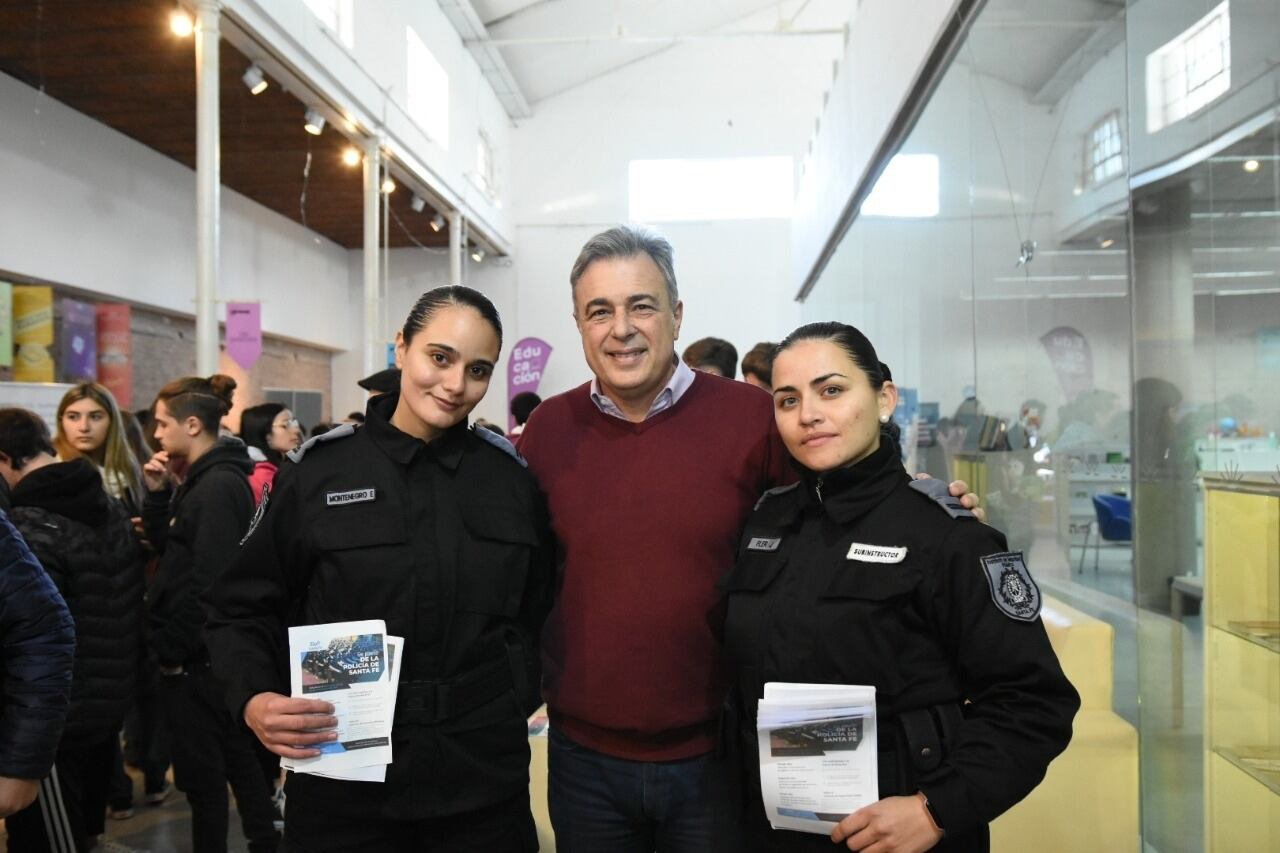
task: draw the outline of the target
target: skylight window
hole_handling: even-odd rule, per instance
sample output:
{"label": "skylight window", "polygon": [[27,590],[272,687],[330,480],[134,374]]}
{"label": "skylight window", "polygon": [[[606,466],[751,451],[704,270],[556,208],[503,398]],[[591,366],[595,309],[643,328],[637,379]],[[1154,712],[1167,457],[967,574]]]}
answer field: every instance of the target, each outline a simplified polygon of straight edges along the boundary
{"label": "skylight window", "polygon": [[938,216],[940,206],[940,169],[938,156],[931,154],[899,154],[892,157],[870,193],[863,203],[860,211],[861,215],[872,216],[914,218],[926,218]]}
{"label": "skylight window", "polygon": [[447,150],[449,143],[449,78],[446,71],[412,27],[406,27],[408,96],[406,105],[408,113],[434,143]]}
{"label": "skylight window", "polygon": [[1192,114],[1229,90],[1231,65],[1229,0],[1225,1],[1177,37],[1149,55],[1146,62],[1147,116],[1147,131],[1154,133]]}
{"label": "skylight window", "polygon": [[641,222],[690,221],[783,218],[791,217],[794,195],[794,159],[787,156],[769,156],[715,159],[676,159],[634,160],[629,163],[629,214],[631,220]]}

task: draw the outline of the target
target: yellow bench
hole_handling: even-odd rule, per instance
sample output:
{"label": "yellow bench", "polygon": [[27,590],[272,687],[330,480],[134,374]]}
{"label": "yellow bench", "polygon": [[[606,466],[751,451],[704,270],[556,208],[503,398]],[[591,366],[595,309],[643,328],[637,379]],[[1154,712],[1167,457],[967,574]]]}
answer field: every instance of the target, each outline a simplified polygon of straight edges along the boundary
{"label": "yellow bench", "polygon": [[1114,630],[1107,624],[1046,596],[1041,617],[1066,674],[1081,695],[1081,709],[1075,718],[1072,743],[1051,765],[1043,782],[1023,801],[992,823],[992,851],[1042,850],[1057,853],[1136,850],[1139,843],[1139,790],[1138,739],[1136,729],[1112,711]]}
{"label": "yellow bench", "polygon": [[[1046,596],[1042,617],[1051,641],[1067,675],[1081,695],[1082,707],[1075,720],[1073,739],[1067,750],[1052,763],[1042,784],[1024,800],[992,824],[993,852],[1039,850],[1060,853],[1133,850],[1137,848],[1139,833],[1138,740],[1136,730],[1112,711],[1113,629],[1107,624]],[[547,738],[531,737],[530,792],[541,848],[546,853],[555,850],[547,808]]]}

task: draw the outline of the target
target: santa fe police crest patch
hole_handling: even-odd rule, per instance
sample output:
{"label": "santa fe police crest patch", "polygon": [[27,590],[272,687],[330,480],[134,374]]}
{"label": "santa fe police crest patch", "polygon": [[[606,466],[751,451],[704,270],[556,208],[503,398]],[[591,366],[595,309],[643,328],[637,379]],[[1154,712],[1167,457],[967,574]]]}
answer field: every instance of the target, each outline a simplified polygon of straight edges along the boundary
{"label": "santa fe police crest patch", "polygon": [[981,559],[994,603],[1007,616],[1020,621],[1033,622],[1039,614],[1041,603],[1041,594],[1026,566],[1022,552],[1003,552],[986,556]]}

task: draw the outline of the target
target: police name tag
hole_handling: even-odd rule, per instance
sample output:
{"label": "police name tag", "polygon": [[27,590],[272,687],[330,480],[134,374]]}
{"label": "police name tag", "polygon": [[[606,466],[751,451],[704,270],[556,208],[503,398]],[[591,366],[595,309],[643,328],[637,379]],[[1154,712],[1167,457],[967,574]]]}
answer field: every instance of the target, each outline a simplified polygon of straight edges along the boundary
{"label": "police name tag", "polygon": [[907,554],[907,547],[888,547],[856,543],[851,543],[846,559],[874,563],[893,564],[902,562]]}
{"label": "police name tag", "polygon": [[747,551],[754,551],[773,552],[777,550],[780,545],[780,538],[774,538],[756,537],[749,540]]}
{"label": "police name tag", "polygon": [[341,492],[331,492],[326,494],[326,505],[331,506],[337,506],[374,501],[376,490],[371,488]]}

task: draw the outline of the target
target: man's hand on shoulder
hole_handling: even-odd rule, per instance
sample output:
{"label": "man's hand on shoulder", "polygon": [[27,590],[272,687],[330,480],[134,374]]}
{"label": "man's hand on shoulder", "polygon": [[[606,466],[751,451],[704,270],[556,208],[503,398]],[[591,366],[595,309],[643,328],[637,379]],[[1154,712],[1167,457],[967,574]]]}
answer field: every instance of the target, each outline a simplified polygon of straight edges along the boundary
{"label": "man's hand on shoulder", "polygon": [[[965,508],[971,510],[979,520],[985,522],[986,518],[985,510],[980,505],[980,499],[978,495],[969,491],[969,487],[964,480],[954,480],[949,485],[949,493],[954,497],[958,498]],[[915,479],[931,479],[931,475],[924,471],[915,475]]]}

